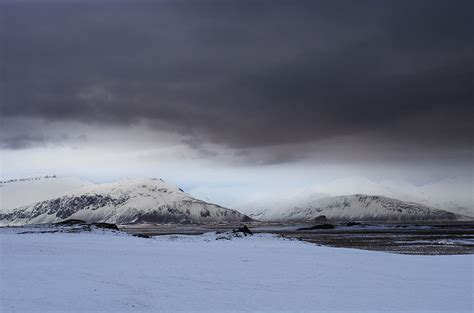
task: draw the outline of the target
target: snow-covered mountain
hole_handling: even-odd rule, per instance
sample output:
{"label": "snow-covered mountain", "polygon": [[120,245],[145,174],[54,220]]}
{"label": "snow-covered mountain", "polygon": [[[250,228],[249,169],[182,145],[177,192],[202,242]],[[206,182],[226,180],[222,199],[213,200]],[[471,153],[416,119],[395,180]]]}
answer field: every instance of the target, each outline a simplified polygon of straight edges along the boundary
{"label": "snow-covered mountain", "polygon": [[106,222],[119,224],[148,222],[167,223],[212,223],[248,221],[248,217],[234,210],[224,208],[218,205],[205,202],[194,198],[180,189],[167,184],[160,179],[146,178],[128,179],[108,184],[101,184],[84,187],[77,191],[58,197],[23,206],[6,213],[0,213],[0,225],[16,225],[58,222],[67,219],[79,219],[88,222]]}
{"label": "snow-covered mountain", "polygon": [[15,179],[0,181],[0,212],[5,213],[19,207],[54,198],[59,197],[65,194],[77,191],[85,187],[93,186],[93,183],[73,177],[57,177],[53,175],[49,175],[47,176],[35,177]]}
{"label": "snow-covered mountain", "polygon": [[237,204],[240,211],[251,212],[262,211],[257,208],[264,208],[269,211],[276,210],[281,208],[288,209],[295,207],[304,207],[313,201],[322,198],[333,197],[357,194],[378,195],[401,200],[405,202],[414,202],[424,205],[428,207],[463,215],[469,216],[474,218],[474,193],[472,177],[454,177],[420,185],[416,185],[410,182],[402,180],[388,180],[376,181],[361,177],[346,177],[323,183],[314,184],[301,188],[273,191],[266,193],[258,193],[255,199]]}
{"label": "snow-covered mountain", "polygon": [[468,177],[461,178],[455,177],[421,185],[415,185],[406,181],[400,180],[385,180],[377,182],[361,177],[347,177],[330,182],[326,184],[318,184],[311,187],[312,193],[326,193],[332,196],[341,196],[349,194],[365,194],[380,195],[405,201],[419,203],[431,207],[455,213],[474,217],[473,188],[472,178]]}
{"label": "snow-covered mountain", "polygon": [[379,221],[383,222],[396,221],[433,221],[466,220],[470,219],[461,215],[433,208],[413,202],[406,202],[381,196],[376,196],[357,194],[346,196],[328,197],[314,200],[303,206],[289,207],[282,207],[278,209],[258,209],[247,212],[250,217],[265,221],[310,221],[322,215],[332,220],[361,221]]}

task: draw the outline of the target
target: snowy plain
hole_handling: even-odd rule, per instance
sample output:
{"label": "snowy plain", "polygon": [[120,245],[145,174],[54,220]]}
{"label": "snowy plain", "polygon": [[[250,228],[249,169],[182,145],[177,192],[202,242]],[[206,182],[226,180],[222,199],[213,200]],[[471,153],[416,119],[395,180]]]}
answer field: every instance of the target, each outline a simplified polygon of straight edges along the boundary
{"label": "snowy plain", "polygon": [[230,240],[217,240],[214,233],[197,236],[164,236],[147,239],[110,231],[98,231],[79,233],[36,233],[18,234],[23,228],[0,228],[0,312],[97,312],[473,312],[473,255],[437,256],[417,256],[324,247],[264,234]]}

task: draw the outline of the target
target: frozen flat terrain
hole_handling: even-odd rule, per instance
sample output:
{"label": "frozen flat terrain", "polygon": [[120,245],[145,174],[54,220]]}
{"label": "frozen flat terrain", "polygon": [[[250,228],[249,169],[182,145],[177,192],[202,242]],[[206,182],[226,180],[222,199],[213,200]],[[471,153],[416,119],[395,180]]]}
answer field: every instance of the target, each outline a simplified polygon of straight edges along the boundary
{"label": "frozen flat terrain", "polygon": [[9,312],[404,312],[473,312],[473,255],[448,256],[417,256],[324,247],[298,241],[287,240],[264,234],[230,240],[215,240],[215,233],[196,236],[164,236],[146,239],[108,231],[96,231],[85,233],[33,233],[17,234],[26,228],[2,228],[0,234],[0,312]]}
{"label": "frozen flat terrain", "polygon": [[[335,229],[310,229],[314,224],[266,223],[249,223],[248,225],[253,233],[269,233],[291,239],[297,239],[321,245],[342,248],[353,248],[406,254],[433,255],[474,254],[474,223],[470,222],[449,223],[401,224],[386,224],[338,223],[332,224]],[[132,225],[121,225],[120,229],[132,234],[142,234],[150,236],[163,235],[197,235],[215,231],[222,232],[231,230],[239,225],[170,225],[134,224]]]}

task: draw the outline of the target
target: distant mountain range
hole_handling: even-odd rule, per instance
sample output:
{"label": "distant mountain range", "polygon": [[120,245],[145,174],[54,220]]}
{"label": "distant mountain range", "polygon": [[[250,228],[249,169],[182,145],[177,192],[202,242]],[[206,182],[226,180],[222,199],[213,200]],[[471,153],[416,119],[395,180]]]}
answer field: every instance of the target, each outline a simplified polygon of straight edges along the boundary
{"label": "distant mountain range", "polygon": [[239,212],[197,199],[160,179],[150,178],[126,179],[106,184],[95,184],[75,178],[58,178],[53,176],[0,181],[0,225],[17,225],[59,222],[68,219],[79,219],[88,222],[106,222],[119,224],[142,223],[195,223],[199,224],[248,222],[252,219],[264,221],[297,221],[304,222],[311,221],[322,215],[332,220],[393,222],[400,221],[441,221],[470,220],[470,217],[413,202],[407,202],[387,197],[361,194],[331,197],[321,194],[315,194],[292,201],[280,201],[276,198],[271,206],[259,206]]}
{"label": "distant mountain range", "polygon": [[314,200],[331,197],[361,194],[368,195],[379,195],[407,202],[414,202],[432,208],[467,216],[474,217],[474,204],[473,199],[474,191],[472,177],[453,177],[433,182],[418,185],[404,180],[386,180],[376,181],[363,177],[346,177],[323,183],[309,185],[303,188],[299,188],[266,192],[260,192],[250,201],[239,203],[238,208],[244,212],[269,211],[289,210],[295,207],[306,207]]}
{"label": "distant mountain range", "polygon": [[328,197],[314,200],[304,205],[292,207],[284,207],[277,209],[255,209],[247,213],[250,217],[265,221],[310,221],[322,216],[332,220],[347,221],[377,221],[381,222],[439,221],[470,220],[470,218],[462,215],[433,208],[413,202],[406,202],[386,197],[360,194],[346,196]]}

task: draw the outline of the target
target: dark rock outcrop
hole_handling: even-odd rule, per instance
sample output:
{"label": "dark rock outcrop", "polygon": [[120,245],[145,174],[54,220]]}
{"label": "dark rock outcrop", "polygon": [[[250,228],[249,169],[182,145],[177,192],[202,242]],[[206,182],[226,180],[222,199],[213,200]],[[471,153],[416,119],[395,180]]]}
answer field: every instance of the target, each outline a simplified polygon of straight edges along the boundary
{"label": "dark rock outcrop", "polygon": [[298,228],[297,231],[308,230],[325,229],[334,229],[335,227],[334,225],[327,223],[325,224],[315,225],[313,226],[301,228]]}
{"label": "dark rock outcrop", "polygon": [[242,226],[235,229],[233,229],[233,233],[242,233],[246,236],[249,235],[253,235],[253,232],[245,225]]}
{"label": "dark rock outcrop", "polygon": [[66,226],[77,225],[83,225],[88,224],[85,221],[77,219],[69,219],[59,222],[53,224],[57,225],[62,225]]}
{"label": "dark rock outcrop", "polygon": [[116,230],[118,231],[119,229],[117,225],[116,224],[106,223],[92,223],[91,225],[96,227],[98,228],[107,229]]}
{"label": "dark rock outcrop", "polygon": [[144,234],[137,233],[139,234],[133,234],[132,236],[140,238],[152,238],[148,235]]}
{"label": "dark rock outcrop", "polygon": [[324,215],[320,215],[313,219],[314,222],[325,223],[329,222],[328,221],[327,217]]}

